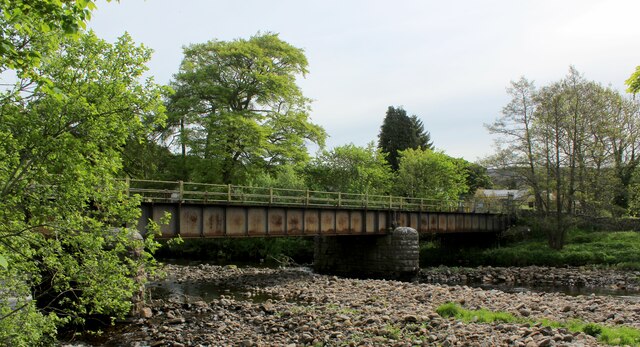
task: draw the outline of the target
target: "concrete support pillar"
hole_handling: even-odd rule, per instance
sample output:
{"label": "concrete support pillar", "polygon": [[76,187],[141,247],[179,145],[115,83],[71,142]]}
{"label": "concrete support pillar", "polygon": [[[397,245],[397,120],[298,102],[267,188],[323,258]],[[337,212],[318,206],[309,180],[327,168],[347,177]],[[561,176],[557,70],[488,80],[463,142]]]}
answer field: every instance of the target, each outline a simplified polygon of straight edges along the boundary
{"label": "concrete support pillar", "polygon": [[399,227],[388,235],[374,236],[317,236],[315,240],[314,259],[314,268],[317,273],[333,274],[352,277],[411,280],[419,273],[419,237],[416,230],[408,227]]}

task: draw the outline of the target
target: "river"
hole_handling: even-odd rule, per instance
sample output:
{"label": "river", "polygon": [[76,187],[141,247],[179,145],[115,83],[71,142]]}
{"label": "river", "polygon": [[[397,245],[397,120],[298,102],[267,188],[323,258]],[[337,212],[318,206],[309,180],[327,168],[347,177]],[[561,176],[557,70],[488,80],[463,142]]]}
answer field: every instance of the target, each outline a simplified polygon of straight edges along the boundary
{"label": "river", "polygon": [[[148,291],[153,317],[139,320],[107,330],[100,340],[73,342],[73,346],[101,345],[112,346],[271,346],[364,344],[405,346],[450,344],[454,341],[496,345],[534,342],[545,343],[551,338],[561,339],[567,345],[598,345],[592,337],[582,334],[570,334],[558,329],[545,330],[535,326],[464,324],[439,318],[434,309],[445,302],[456,302],[470,309],[483,308],[508,312],[525,317],[540,317],[560,321],[573,319],[640,328],[640,296],[632,280],[636,273],[627,273],[628,282],[620,282],[625,273],[588,269],[547,269],[533,268],[504,270],[499,268],[465,269],[425,269],[421,277],[430,283],[407,283],[391,281],[349,279],[315,274],[305,267],[283,269],[245,264],[221,266],[202,263],[190,263],[186,265],[167,265],[167,278],[149,283]],[[545,272],[556,284],[562,278],[587,284],[583,286],[541,286],[537,283],[523,285],[516,273],[522,273],[521,278]],[[483,279],[487,282],[511,281],[513,283],[477,283],[472,285],[440,284],[442,278]],[[603,280],[603,273],[608,273],[611,280]],[[607,286],[594,287],[593,282]]]}

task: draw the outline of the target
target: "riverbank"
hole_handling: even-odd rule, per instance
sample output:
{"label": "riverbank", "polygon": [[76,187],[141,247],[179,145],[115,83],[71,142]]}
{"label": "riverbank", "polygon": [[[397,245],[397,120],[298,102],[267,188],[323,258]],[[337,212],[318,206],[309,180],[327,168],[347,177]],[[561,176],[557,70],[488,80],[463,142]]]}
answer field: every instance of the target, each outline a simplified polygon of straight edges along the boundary
{"label": "riverbank", "polygon": [[607,325],[640,328],[640,304],[613,297],[585,296],[568,296],[563,294],[526,292],[513,293],[454,285],[425,284],[378,280],[360,280],[318,275],[302,268],[288,268],[282,269],[226,267],[202,264],[197,266],[166,265],[165,270],[168,276],[161,284],[166,287],[173,284],[208,283],[227,287],[226,294],[211,300],[178,293],[162,299],[151,298],[147,317],[138,320],[103,344],[114,346],[301,346],[305,345],[434,346],[438,345],[543,346],[594,346],[599,344],[594,337],[581,333],[572,333],[564,329],[551,328],[540,325],[505,323],[464,323],[452,318],[444,318],[435,313],[438,307],[448,302],[454,302],[469,310],[484,308],[493,311],[505,311],[519,317],[565,321],[575,319]]}
{"label": "riverbank", "polygon": [[440,267],[422,268],[420,274],[420,281],[424,283],[435,283],[459,285],[495,285],[524,286],[532,288],[572,288],[589,290],[597,292],[622,292],[626,291],[635,292],[640,292],[640,271],[625,271],[608,268],[600,268],[591,266],[573,267],[564,267],[560,268],[540,266],[510,267],[493,267],[489,266],[469,267],[452,267],[438,266]]}

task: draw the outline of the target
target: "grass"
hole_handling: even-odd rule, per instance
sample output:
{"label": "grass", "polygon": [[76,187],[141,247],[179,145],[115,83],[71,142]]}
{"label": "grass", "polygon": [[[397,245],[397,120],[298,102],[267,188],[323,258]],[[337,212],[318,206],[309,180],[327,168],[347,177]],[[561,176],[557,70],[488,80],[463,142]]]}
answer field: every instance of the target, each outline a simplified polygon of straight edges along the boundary
{"label": "grass", "polygon": [[507,312],[499,311],[495,312],[484,309],[476,310],[467,310],[454,303],[448,302],[437,308],[436,311],[439,315],[446,318],[453,317],[464,322],[486,323],[490,323],[494,322],[539,324],[554,328],[565,328],[572,332],[581,332],[596,337],[599,342],[611,345],[627,345],[636,347],[640,347],[640,329],[624,326],[614,327],[578,320],[573,320],[566,322],[551,321],[546,319],[538,321],[517,317]]}
{"label": "grass", "polygon": [[476,266],[481,265],[504,266],[527,266],[531,265],[550,266],[573,266],[596,265],[610,266],[625,270],[640,270],[640,233],[628,231],[624,232],[591,232],[575,229],[568,232],[567,241],[564,247],[560,252],[549,248],[544,237],[538,237],[498,247],[483,249],[470,247],[452,249],[439,246],[433,242],[423,243],[421,247],[420,262],[422,266],[439,265],[453,265]]}

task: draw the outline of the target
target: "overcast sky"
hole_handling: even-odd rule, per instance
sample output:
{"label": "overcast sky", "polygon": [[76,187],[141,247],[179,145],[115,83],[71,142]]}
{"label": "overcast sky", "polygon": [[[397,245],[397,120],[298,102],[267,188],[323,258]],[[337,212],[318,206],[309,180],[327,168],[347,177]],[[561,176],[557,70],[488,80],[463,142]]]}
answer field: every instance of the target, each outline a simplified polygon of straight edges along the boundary
{"label": "overcast sky", "polygon": [[128,31],[136,42],[145,44],[155,52],[149,65],[151,74],[158,83],[167,84],[178,70],[184,45],[205,42],[212,39],[227,40],[250,37],[260,31],[279,33],[281,39],[304,50],[309,62],[310,73],[298,82],[304,94],[313,100],[312,121],[324,127],[330,136],[327,143],[329,148],[350,143],[363,145],[376,140],[387,106],[399,106],[422,119],[437,148],[452,156],[473,161],[492,153],[494,141],[483,126],[499,116],[502,108],[508,101],[505,90],[511,80],[524,76],[541,86],[563,78],[571,64],[588,78],[624,91],[624,82],[640,63],[640,25],[637,20],[640,9],[639,0],[496,0],[492,1],[372,0],[227,0],[124,0],[108,3],[100,0],[89,26],[101,37],[111,41]]}

